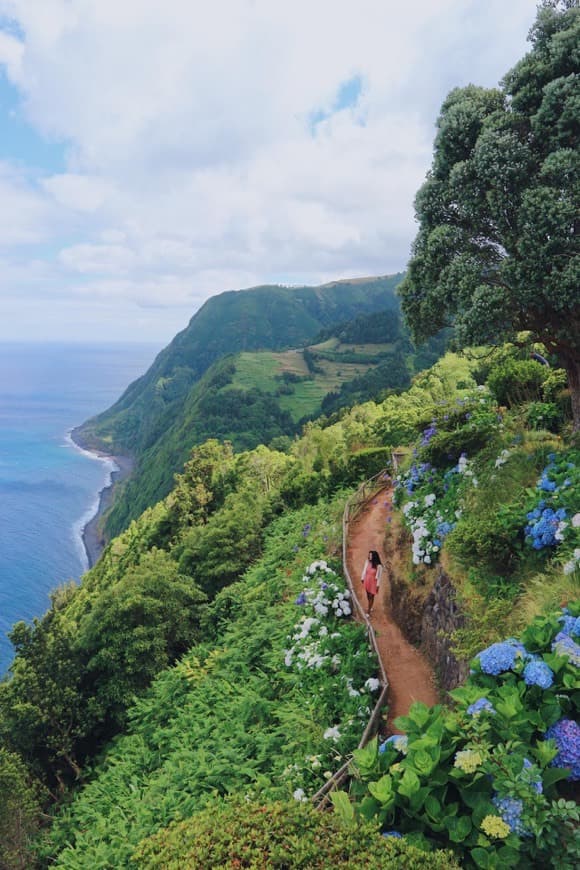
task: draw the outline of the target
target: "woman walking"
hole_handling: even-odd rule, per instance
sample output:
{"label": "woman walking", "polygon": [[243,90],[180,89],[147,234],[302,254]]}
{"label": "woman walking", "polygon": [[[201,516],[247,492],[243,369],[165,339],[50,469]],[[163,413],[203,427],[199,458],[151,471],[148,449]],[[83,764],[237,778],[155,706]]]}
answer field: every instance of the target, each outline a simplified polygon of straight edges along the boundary
{"label": "woman walking", "polygon": [[364,586],[367,598],[368,605],[367,614],[370,617],[374,603],[374,599],[378,592],[382,575],[382,564],[378,552],[371,549],[365,562],[361,577],[361,581]]}

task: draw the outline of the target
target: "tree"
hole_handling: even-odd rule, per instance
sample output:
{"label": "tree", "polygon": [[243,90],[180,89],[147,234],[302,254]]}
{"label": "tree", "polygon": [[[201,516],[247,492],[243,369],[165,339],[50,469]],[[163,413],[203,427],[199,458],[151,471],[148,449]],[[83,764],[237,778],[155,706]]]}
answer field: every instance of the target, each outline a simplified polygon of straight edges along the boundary
{"label": "tree", "polygon": [[16,653],[8,678],[0,683],[0,738],[6,746],[20,753],[35,773],[53,775],[61,788],[72,775],[78,779],[81,775],[81,760],[78,753],[79,745],[94,724],[95,714],[91,704],[82,694],[80,685],[84,662],[75,649],[74,626],[52,608],[41,620],[35,619],[31,626],[23,622],[16,623],[9,635]]}
{"label": "tree", "polygon": [[41,815],[41,802],[46,796],[40,784],[31,777],[22,760],[19,756],[0,746],[0,870],[25,870],[35,865],[34,858],[30,847],[34,837],[38,832]]}
{"label": "tree", "polygon": [[506,75],[499,90],[470,86],[452,91],[443,103],[437,126],[432,169],[416,197],[416,213],[420,225],[407,275],[400,288],[403,309],[416,338],[423,339],[452,324],[460,345],[516,340],[518,332],[527,331],[557,357],[567,374],[572,400],[574,428],[580,431],[580,266],[578,232],[580,221],[580,154],[578,149],[580,128],[580,10],[577,2],[543,4],[530,34],[533,49]]}
{"label": "tree", "polygon": [[124,722],[126,711],[135,696],[146,689],[158,672],[166,668],[200,639],[200,622],[206,596],[191,580],[180,573],[177,565],[165,551],[154,548],[142,556],[139,564],[127,570],[121,581],[103,590],[92,608],[83,618],[79,626],[77,644],[87,660],[82,686],[84,696],[91,699],[100,710],[105,732],[112,727],[113,731]]}

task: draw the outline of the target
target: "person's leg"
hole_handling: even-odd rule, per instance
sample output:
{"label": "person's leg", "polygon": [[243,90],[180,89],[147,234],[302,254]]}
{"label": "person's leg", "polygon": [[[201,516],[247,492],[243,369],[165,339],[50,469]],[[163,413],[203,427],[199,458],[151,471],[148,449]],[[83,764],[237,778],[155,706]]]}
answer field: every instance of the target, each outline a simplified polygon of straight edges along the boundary
{"label": "person's leg", "polygon": [[367,593],[367,597],[368,605],[367,614],[370,616],[373,607],[374,601],[375,596],[368,592]]}

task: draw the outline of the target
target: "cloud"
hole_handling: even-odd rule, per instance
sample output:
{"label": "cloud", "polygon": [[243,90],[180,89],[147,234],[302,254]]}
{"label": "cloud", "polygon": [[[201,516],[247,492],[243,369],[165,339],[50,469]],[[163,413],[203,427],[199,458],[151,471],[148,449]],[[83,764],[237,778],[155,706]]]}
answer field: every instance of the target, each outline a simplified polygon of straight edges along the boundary
{"label": "cloud", "polygon": [[177,0],[0,0],[0,11],[17,25],[0,36],[0,62],[21,96],[23,114],[39,134],[61,142],[67,156],[67,172],[23,183],[11,177],[14,229],[6,226],[7,245],[59,238],[45,262],[51,285],[77,299],[125,300],[132,305],[196,306],[214,292],[266,281],[317,282],[348,275],[383,273],[404,268],[414,233],[412,201],[430,163],[435,117],[449,88],[472,80],[491,87],[525,51],[525,36],[535,14],[535,0],[492,0],[484,5],[474,0],[415,0],[412,17],[408,8],[387,0],[326,0],[273,3],[269,0],[219,0],[203,5]]}

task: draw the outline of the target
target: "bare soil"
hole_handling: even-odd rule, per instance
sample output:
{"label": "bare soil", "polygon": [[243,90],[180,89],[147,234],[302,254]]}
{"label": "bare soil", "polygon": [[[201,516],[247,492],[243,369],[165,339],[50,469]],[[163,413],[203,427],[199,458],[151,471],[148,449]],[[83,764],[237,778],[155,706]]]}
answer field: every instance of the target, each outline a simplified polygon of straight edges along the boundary
{"label": "bare soil", "polygon": [[383,577],[370,618],[371,623],[375,630],[379,651],[389,680],[389,707],[387,721],[388,733],[397,733],[398,729],[393,726],[393,722],[398,716],[407,714],[413,701],[421,701],[431,707],[439,701],[434,672],[425,657],[405,639],[402,632],[392,616],[391,605],[390,567],[385,558],[384,541],[386,528],[391,509],[392,490],[386,487],[372,498],[356,519],[350,524],[347,542],[347,563],[357,596],[366,612],[367,606],[366,594],[360,579],[366,557],[371,549],[378,550],[384,565]]}

